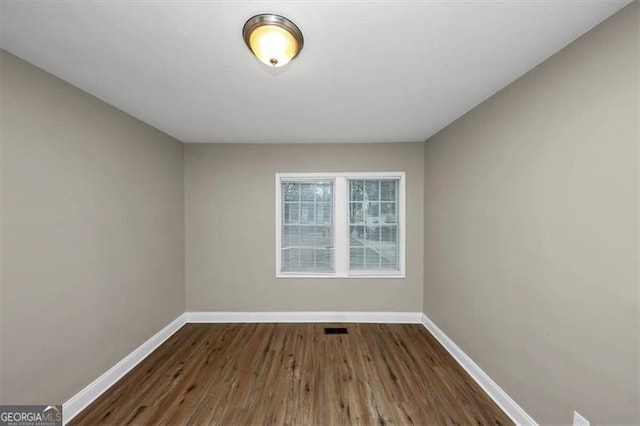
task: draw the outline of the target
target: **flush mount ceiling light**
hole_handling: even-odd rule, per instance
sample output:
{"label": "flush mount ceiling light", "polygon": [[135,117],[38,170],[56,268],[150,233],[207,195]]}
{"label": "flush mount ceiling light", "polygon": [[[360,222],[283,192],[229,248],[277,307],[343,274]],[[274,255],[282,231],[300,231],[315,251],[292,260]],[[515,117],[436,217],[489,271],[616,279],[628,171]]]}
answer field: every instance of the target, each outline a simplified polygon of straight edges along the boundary
{"label": "flush mount ceiling light", "polygon": [[279,67],[285,65],[298,55],[302,49],[304,42],[302,34],[299,28],[291,21],[281,16],[273,14],[260,14],[249,19],[245,24],[243,28],[243,37],[245,42],[254,55],[262,62],[267,65],[273,67]]}

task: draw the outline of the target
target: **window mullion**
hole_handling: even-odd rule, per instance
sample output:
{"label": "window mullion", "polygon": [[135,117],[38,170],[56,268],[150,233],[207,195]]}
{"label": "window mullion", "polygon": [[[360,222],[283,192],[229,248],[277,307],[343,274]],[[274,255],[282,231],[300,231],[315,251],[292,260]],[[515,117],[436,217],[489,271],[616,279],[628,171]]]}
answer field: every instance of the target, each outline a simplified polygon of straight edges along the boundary
{"label": "window mullion", "polygon": [[347,177],[336,177],[335,183],[334,216],[334,257],[336,276],[347,276],[348,272],[348,204],[347,197],[348,199]]}

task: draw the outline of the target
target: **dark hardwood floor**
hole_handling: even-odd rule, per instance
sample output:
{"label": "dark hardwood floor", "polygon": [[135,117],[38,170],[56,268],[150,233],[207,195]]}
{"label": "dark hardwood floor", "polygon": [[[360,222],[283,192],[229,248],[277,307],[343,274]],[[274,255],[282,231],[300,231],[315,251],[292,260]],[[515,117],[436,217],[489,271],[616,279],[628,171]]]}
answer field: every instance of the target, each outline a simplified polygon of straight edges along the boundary
{"label": "dark hardwood floor", "polygon": [[[129,424],[258,425],[263,424],[300,425],[475,424],[513,424],[509,419],[426,330],[420,325],[356,324],[187,324],[73,420],[72,425]],[[324,335],[324,327],[347,327],[349,335]]]}

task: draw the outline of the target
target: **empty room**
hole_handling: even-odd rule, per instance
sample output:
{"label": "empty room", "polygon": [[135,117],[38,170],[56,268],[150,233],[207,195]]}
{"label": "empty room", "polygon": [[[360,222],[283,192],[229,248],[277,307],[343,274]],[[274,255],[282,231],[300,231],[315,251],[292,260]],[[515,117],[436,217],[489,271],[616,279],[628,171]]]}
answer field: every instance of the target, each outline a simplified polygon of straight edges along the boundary
{"label": "empty room", "polygon": [[0,0],[0,163],[1,167],[0,426],[104,425],[640,425],[639,145],[640,121],[640,4],[629,0],[575,1],[14,1]]}

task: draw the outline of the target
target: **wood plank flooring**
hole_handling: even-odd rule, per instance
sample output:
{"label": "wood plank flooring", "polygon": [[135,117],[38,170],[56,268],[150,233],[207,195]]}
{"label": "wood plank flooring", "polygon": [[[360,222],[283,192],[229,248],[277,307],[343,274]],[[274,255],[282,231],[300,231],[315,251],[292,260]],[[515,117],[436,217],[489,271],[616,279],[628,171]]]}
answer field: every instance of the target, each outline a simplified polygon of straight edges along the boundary
{"label": "wood plank flooring", "polygon": [[[187,324],[73,420],[71,425],[127,424],[252,425],[270,424],[285,425],[495,424],[513,424],[509,419],[426,330],[420,325],[386,324]],[[348,335],[325,335],[323,331],[327,327],[347,327]]]}

